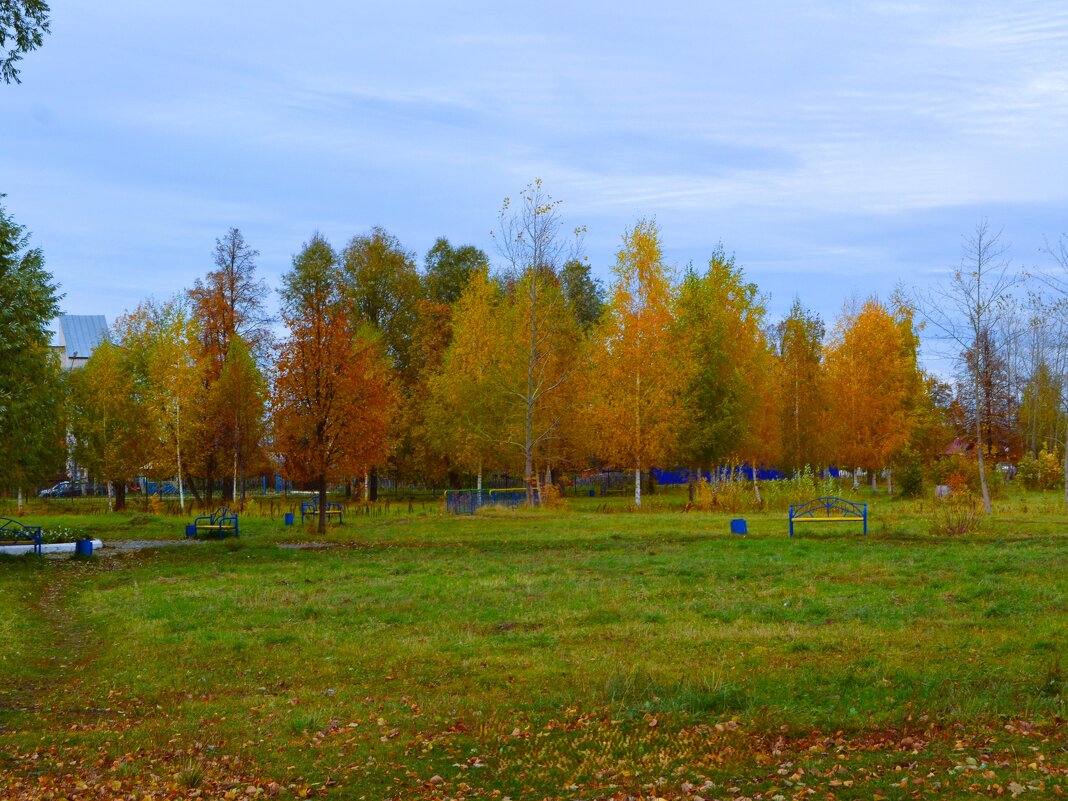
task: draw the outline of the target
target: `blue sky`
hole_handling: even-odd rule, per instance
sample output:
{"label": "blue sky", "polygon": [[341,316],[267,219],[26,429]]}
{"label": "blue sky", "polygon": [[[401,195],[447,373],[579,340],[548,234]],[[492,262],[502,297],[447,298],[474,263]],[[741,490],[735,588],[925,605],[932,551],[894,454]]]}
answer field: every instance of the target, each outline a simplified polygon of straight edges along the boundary
{"label": "blue sky", "polygon": [[796,295],[830,321],[846,297],[939,281],[960,261],[962,237],[987,216],[1022,268],[1041,264],[1043,239],[1068,231],[1068,6],[1055,2],[912,3],[908,2],[509,3],[143,2],[68,3],[52,2],[53,35],[22,63],[22,85],[0,86],[0,188],[9,212],[29,229],[66,294],[65,311],[114,317],[146,296],[168,297],[208,271],[214,239],[236,225],[260,252],[261,273],[274,287],[303,242],[317,229],[338,245],[378,223],[421,256],[439,235],[494,251],[490,236],[501,201],[538,176],[559,200],[568,225],[587,225],[586,251],[598,275],[607,279],[621,235],[639,216],[657,217],[670,264],[703,263],[721,240],[770,298],[771,315],[780,316]]}

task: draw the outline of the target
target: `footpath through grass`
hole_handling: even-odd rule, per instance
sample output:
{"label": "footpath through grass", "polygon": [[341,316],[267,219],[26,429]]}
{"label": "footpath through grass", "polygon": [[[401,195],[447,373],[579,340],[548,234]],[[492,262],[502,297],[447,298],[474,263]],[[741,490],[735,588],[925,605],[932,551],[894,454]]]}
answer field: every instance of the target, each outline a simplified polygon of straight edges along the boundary
{"label": "footpath through grass", "polygon": [[[1054,513],[1005,515],[985,533],[953,540],[930,537],[920,510],[887,504],[864,539],[851,526],[813,527],[789,541],[782,514],[750,516],[750,537],[732,537],[725,517],[702,514],[610,514],[576,511],[498,514],[462,519],[429,516],[356,519],[331,531],[323,548],[290,551],[277,543],[319,539],[267,519],[242,522],[242,540],[93,558],[0,561],[0,663],[6,683],[0,694],[0,789],[4,798],[280,797],[395,798],[885,798],[1008,796],[1054,797],[1068,790],[1068,737],[1065,733],[1068,589],[1068,544]],[[151,539],[174,522],[116,517],[105,522],[123,537]]]}

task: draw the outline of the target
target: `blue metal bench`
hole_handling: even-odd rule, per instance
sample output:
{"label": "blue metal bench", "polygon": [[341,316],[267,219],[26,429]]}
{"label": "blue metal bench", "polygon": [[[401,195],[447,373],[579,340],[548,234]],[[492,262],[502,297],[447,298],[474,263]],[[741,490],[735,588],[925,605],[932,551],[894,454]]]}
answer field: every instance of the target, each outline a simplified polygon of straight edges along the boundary
{"label": "blue metal bench", "polygon": [[19,521],[7,518],[0,518],[0,543],[6,543],[19,545],[24,544],[32,544],[34,553],[38,556],[42,556],[42,528],[37,526],[27,526]]}
{"label": "blue metal bench", "polygon": [[[306,515],[313,517],[319,516],[319,508],[318,501],[304,501],[301,505],[301,522],[304,523]],[[328,521],[332,516],[336,516],[338,524],[343,523],[343,509],[340,503],[327,501],[326,514]]]}
{"label": "blue metal bench", "polygon": [[795,522],[801,523],[863,522],[863,535],[868,533],[868,516],[866,504],[852,502],[840,498],[827,496],[819,498],[800,504],[791,505],[789,509],[789,535],[793,538]]}
{"label": "blue metal bench", "polygon": [[186,536],[195,536],[202,531],[215,533],[220,539],[232,532],[235,537],[239,537],[239,526],[238,515],[226,507],[220,507],[212,515],[196,517],[191,527],[187,527]]}

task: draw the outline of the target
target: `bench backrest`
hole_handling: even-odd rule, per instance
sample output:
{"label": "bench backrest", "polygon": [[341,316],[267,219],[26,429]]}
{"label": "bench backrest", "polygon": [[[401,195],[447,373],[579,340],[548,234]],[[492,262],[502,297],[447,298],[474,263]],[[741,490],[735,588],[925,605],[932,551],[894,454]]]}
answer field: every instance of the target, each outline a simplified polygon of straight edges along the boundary
{"label": "bench backrest", "polygon": [[0,540],[9,540],[14,541],[21,540],[25,540],[36,543],[39,542],[42,532],[41,527],[31,526],[27,526],[21,522],[13,519],[5,518],[0,518]]}
{"label": "bench backrest", "polygon": [[836,516],[866,518],[866,504],[858,503],[835,497],[827,496],[814,499],[801,504],[791,505],[789,514],[791,519],[823,517],[832,517]]}

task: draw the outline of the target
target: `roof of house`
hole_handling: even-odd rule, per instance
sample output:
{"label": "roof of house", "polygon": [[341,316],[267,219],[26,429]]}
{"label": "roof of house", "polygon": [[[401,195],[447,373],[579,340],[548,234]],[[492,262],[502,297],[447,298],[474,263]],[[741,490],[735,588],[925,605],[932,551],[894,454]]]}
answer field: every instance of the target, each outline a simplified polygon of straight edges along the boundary
{"label": "roof of house", "polygon": [[81,359],[88,359],[107,333],[108,326],[104,315],[66,315],[59,316],[55,322],[55,334],[52,346],[63,348],[66,360]]}

